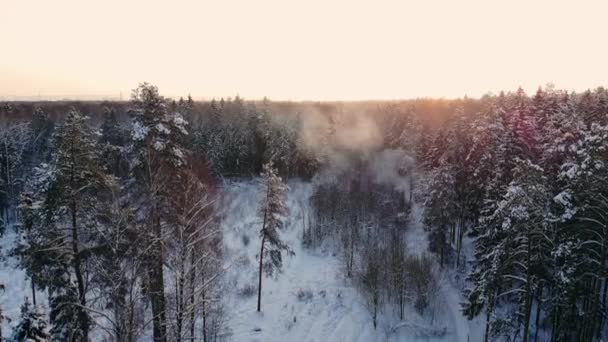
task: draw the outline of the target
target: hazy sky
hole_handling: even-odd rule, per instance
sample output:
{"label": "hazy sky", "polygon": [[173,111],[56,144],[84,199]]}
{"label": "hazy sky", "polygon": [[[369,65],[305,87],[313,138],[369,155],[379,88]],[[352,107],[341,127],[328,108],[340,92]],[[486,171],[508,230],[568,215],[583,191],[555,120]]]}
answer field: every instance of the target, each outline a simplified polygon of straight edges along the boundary
{"label": "hazy sky", "polygon": [[139,82],[148,81],[158,85],[161,93],[170,96],[191,94],[196,97],[231,96],[238,94],[247,98],[295,99],[379,99],[427,96],[459,97],[464,95],[475,96],[504,89],[513,90],[521,85],[528,91],[551,82],[561,88],[580,90],[608,84],[608,0],[570,1],[551,0],[507,1],[478,0],[474,1],[383,1],[287,0],[267,1],[245,0],[241,1],[67,0],[0,0],[0,96],[51,95],[127,95]]}

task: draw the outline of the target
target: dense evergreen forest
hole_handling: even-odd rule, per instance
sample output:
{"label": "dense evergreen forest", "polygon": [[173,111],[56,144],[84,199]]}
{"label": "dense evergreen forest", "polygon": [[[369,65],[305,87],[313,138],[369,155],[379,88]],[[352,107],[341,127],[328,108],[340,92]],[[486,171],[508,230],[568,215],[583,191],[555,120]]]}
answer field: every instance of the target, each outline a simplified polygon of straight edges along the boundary
{"label": "dense evergreen forest", "polygon": [[[312,184],[310,210],[299,215],[303,228],[299,241],[306,250],[328,250],[340,260],[343,277],[354,284],[365,302],[375,329],[389,311],[400,321],[407,321],[409,304],[420,316],[432,315],[442,273],[456,279],[462,291],[461,315],[483,322],[483,341],[602,341],[608,338],[608,257],[608,90],[603,88],[577,93],[546,87],[528,95],[521,89],[475,99],[421,99],[398,101],[332,102],[301,102],[249,101],[239,97],[201,101],[163,98],[155,86],[145,83],[134,89],[128,102],[0,102],[0,240],[0,258],[17,260],[31,285],[31,294],[23,300],[21,317],[7,317],[0,306],[0,320],[13,319],[11,332],[0,330],[0,341],[137,341],[149,336],[154,341],[230,341],[225,304],[221,299],[227,291],[221,220],[232,213],[221,207],[222,188],[228,181],[257,182],[260,191],[255,241],[242,241],[257,246],[257,264],[248,266],[260,275],[250,288],[237,289],[241,296],[257,296],[257,311],[264,311],[263,285],[268,276],[280,277],[281,268],[294,249],[281,237],[286,225],[288,182],[296,180]],[[415,255],[407,251],[414,215],[420,215],[429,251]],[[0,278],[0,297],[10,283]],[[314,295],[305,291],[297,294],[300,301]]]}

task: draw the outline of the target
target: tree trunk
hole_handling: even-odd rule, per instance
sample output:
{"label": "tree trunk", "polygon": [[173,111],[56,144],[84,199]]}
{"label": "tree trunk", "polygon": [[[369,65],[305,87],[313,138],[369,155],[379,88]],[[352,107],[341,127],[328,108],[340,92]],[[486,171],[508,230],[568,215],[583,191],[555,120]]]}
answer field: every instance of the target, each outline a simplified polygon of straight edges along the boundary
{"label": "tree trunk", "polygon": [[537,305],[535,321],[535,333],[534,342],[537,342],[540,321],[541,305],[543,288],[543,284],[541,283],[537,292]]}
{"label": "tree trunk", "polygon": [[166,342],[166,330],[165,321],[166,319],[164,289],[164,282],[162,279],[163,275],[163,266],[162,259],[157,256],[153,256],[152,264],[149,272],[150,280],[150,284],[149,288],[152,307],[153,319],[153,338],[154,342]]}
{"label": "tree trunk", "polygon": [[182,258],[180,268],[180,272],[178,280],[177,291],[177,316],[176,329],[177,341],[182,342],[182,331],[184,316],[184,289],[185,285],[184,268],[185,259]]}
{"label": "tree trunk", "polygon": [[377,327],[377,318],[378,300],[378,296],[374,291],[373,298],[373,326],[375,330]]}
{"label": "tree trunk", "polygon": [[[72,216],[72,244],[73,262],[73,266],[77,283],[80,304],[84,307],[86,306],[86,302],[84,278],[82,271],[82,262],[78,244],[79,239],[78,235],[77,218],[77,206],[74,199],[71,206]],[[83,336],[88,339],[89,326],[87,314],[83,308],[79,308],[78,313],[78,317]]]}
{"label": "tree trunk", "polygon": [[32,297],[33,305],[35,306],[37,305],[36,300],[35,285],[35,281],[34,276],[32,273],[31,279],[31,283]]}
{"label": "tree trunk", "polygon": [[603,288],[602,303],[601,307],[604,312],[600,314],[600,318],[599,325],[597,329],[597,336],[598,340],[601,337],[604,318],[607,313],[606,310],[607,307],[606,302],[608,294],[608,279],[604,278],[603,284]]}
{"label": "tree trunk", "polygon": [[399,298],[400,316],[400,320],[403,320],[404,318],[404,291],[402,283],[403,280],[401,278],[399,289]]}
{"label": "tree trunk", "polygon": [[206,287],[206,282],[207,284],[206,278],[207,272],[204,263],[201,268],[201,278],[203,286],[201,291],[202,311],[202,324],[203,342],[208,342],[208,337],[207,332],[208,334],[207,323],[208,314],[207,301],[208,301]]}
{"label": "tree trunk", "polygon": [[486,323],[484,337],[484,342],[488,342],[491,331],[490,317],[495,304],[494,300],[495,302],[494,296],[491,296],[488,301],[488,306],[486,310]]}
{"label": "tree trunk", "polygon": [[[259,275],[258,292],[257,311],[260,312],[261,310],[261,301],[262,281],[263,261],[263,257],[265,241],[266,235],[265,228],[267,216],[267,209],[264,212],[263,224],[261,232],[262,236],[262,240],[261,244],[259,260]],[[267,199],[269,195],[267,192]]]}
{"label": "tree trunk", "polygon": [[355,241],[354,233],[352,229],[354,229],[355,228],[351,227],[350,242],[350,246],[348,260],[348,278],[352,278],[352,273],[354,258],[354,239]]}
{"label": "tree trunk", "polygon": [[525,291],[524,316],[524,329],[523,342],[528,342],[529,336],[529,327],[531,312],[531,296],[532,298],[531,289],[531,246],[532,242],[531,239],[531,235],[528,231],[527,245],[527,249],[526,274],[527,272],[526,279]]}
{"label": "tree trunk", "polygon": [[160,219],[156,217],[154,224],[154,234],[152,237],[152,248],[150,249],[151,259],[149,267],[149,283],[150,298],[152,306],[153,320],[153,338],[154,342],[167,342],[166,329],[166,305],[164,291],[164,283],[163,256],[161,238],[161,228]]}
{"label": "tree trunk", "polygon": [[203,338],[203,342],[207,342],[208,341],[207,332],[207,315],[208,317],[207,310],[207,301],[206,290],[204,287],[201,293],[202,299],[202,322],[203,328],[202,326]]}
{"label": "tree trunk", "polygon": [[128,326],[126,327],[127,331],[127,342],[134,342],[134,336],[135,314],[135,303],[132,296],[132,288],[129,295],[129,312]]}
{"label": "tree trunk", "polygon": [[485,334],[484,332],[484,342],[488,342],[488,340],[490,332],[490,318],[491,312],[489,308],[487,308],[486,313]]}
{"label": "tree trunk", "polygon": [[[602,283],[601,278],[597,278],[597,285],[594,310],[595,322],[594,332],[589,335],[592,336],[595,334],[596,338],[600,339],[602,331],[603,319],[602,309],[602,305],[605,305],[606,294],[605,281],[604,282],[604,290],[603,297],[600,301],[600,294],[602,290]],[[605,267],[608,251],[608,249],[606,245],[608,241],[605,236],[606,232],[604,228],[604,237],[602,245],[602,259],[599,271],[598,273],[602,274],[604,270],[602,269]]]}
{"label": "tree trunk", "polygon": [[260,312],[261,310],[261,298],[262,284],[263,258],[265,239],[265,235],[266,234],[262,233],[262,241],[260,250],[259,263],[259,275],[258,290],[257,311]]}
{"label": "tree trunk", "polygon": [[[195,286],[196,276],[195,255],[194,248],[191,252],[191,263],[192,267],[190,281],[190,303],[191,307],[190,320],[190,341],[193,342],[195,341],[195,317],[196,319],[195,310]],[[206,342],[206,340],[203,341]],[[204,306],[204,301],[203,304]]]}

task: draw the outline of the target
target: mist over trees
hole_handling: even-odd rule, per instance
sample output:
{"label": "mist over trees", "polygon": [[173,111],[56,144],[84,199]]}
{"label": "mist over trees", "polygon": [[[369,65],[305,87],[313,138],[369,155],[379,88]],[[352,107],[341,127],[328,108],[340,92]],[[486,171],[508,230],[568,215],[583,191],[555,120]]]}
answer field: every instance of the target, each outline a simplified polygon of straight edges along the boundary
{"label": "mist over trees", "polygon": [[[309,251],[327,251],[338,258],[343,278],[354,285],[364,301],[374,328],[380,328],[388,315],[406,323],[410,307],[419,315],[433,319],[438,313],[436,300],[444,277],[463,287],[462,315],[484,320],[484,341],[600,341],[606,338],[608,241],[608,90],[600,88],[579,94],[547,87],[529,95],[521,90],[474,99],[389,101],[341,103],[250,101],[238,97],[203,101],[164,98],[155,86],[144,83],[135,88],[129,102],[0,102],[0,234],[18,239],[0,254],[16,259],[31,283],[31,296],[26,299],[11,338],[16,341],[87,341],[99,333],[114,341],[220,341],[229,339],[224,306],[226,266],[219,220],[221,188],[226,181],[255,179],[259,184],[259,242],[257,272],[257,311],[263,311],[262,283],[266,276],[278,274],[291,249],[281,238],[287,214],[287,182],[297,178],[313,184],[308,211],[302,210],[301,244]],[[410,240],[414,234],[426,236],[428,245],[415,247]],[[37,290],[48,294],[48,304],[36,297]],[[417,215],[421,216],[423,230],[415,231]]]}

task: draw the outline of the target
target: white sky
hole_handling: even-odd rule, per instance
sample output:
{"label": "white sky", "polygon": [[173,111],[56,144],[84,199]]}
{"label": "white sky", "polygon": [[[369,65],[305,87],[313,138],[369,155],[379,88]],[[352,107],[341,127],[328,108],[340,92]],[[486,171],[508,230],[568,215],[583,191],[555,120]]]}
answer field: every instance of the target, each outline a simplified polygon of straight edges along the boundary
{"label": "white sky", "polygon": [[196,97],[231,96],[238,94],[247,98],[302,99],[383,99],[427,96],[440,97],[479,96],[489,91],[514,90],[520,85],[529,91],[551,82],[561,88],[579,90],[608,85],[608,0],[565,1],[557,0],[504,1],[484,0],[451,1],[313,0],[242,1],[69,0],[0,0],[0,96],[53,95],[125,95],[140,82],[148,81],[158,85],[161,93],[170,96],[191,94]]}

